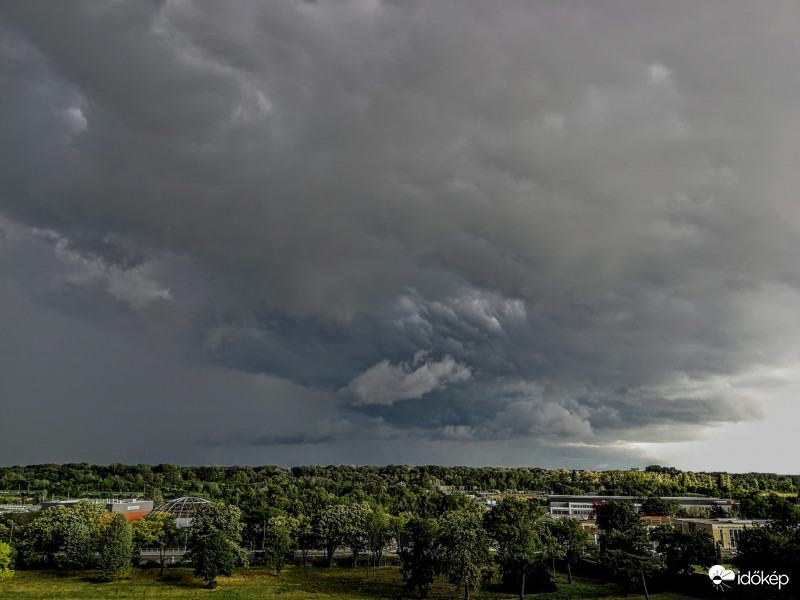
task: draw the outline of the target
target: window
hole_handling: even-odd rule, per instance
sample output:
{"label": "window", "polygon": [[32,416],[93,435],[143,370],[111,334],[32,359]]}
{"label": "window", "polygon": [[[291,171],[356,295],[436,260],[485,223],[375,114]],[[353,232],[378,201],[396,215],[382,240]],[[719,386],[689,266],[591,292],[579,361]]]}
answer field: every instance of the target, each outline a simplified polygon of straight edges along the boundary
{"label": "window", "polygon": [[733,529],[729,529],[730,547],[735,549],[738,545],[738,542],[741,530]]}

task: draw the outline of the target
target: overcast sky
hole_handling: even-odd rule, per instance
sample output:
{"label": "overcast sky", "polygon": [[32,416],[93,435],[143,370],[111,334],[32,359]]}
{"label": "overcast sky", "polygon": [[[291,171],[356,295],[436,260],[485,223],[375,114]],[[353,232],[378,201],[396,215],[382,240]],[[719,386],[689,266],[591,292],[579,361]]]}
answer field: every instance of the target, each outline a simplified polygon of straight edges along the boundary
{"label": "overcast sky", "polygon": [[800,384],[800,4],[774,1],[642,1],[399,2],[27,1],[0,5],[0,464],[85,461],[202,464],[466,464],[609,469],[658,463],[688,469],[800,473],[796,442]]}

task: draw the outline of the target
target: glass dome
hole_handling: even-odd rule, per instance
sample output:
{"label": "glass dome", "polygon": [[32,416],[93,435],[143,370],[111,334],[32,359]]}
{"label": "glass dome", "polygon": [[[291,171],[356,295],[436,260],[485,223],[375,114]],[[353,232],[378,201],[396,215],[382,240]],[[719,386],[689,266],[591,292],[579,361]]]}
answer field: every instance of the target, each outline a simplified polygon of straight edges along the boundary
{"label": "glass dome", "polygon": [[166,512],[176,517],[176,519],[191,519],[195,514],[196,508],[211,501],[196,497],[187,496],[170,500],[153,509],[152,513],[159,512]]}

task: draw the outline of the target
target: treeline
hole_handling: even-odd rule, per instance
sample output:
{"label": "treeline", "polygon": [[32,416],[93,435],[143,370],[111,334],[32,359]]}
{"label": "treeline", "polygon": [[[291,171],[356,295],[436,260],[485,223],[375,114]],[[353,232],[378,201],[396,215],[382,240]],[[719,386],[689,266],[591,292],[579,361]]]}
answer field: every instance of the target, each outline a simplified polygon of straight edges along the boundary
{"label": "treeline", "polygon": [[0,467],[0,490],[16,491],[27,498],[40,498],[44,496],[73,497],[128,493],[158,498],[185,495],[198,495],[213,499],[230,499],[256,488],[268,494],[295,494],[306,489],[319,488],[338,496],[356,495],[377,496],[399,486],[427,489],[448,486],[470,490],[533,490],[558,494],[598,493],[615,495],[652,496],[706,495],[745,498],[760,492],[796,493],[800,485],[800,475],[783,475],[763,473],[698,473],[653,465],[642,471],[594,471],[559,469],[486,467],[486,468],[390,465],[385,467],[315,466],[284,468],[273,466],[251,467],[221,467],[217,466],[185,467],[169,464],[155,466],[114,464],[104,466],[80,463]]}
{"label": "treeline", "polygon": [[[189,542],[186,559],[208,587],[214,587],[219,576],[232,575],[236,567],[248,567],[248,549],[253,560],[273,566],[278,576],[299,550],[298,566],[306,566],[311,549],[324,551],[327,566],[333,566],[337,551],[346,551],[352,568],[361,560],[374,570],[388,549],[396,551],[404,584],[409,592],[424,599],[433,581],[448,579],[467,600],[473,591],[486,586],[520,595],[555,590],[554,573],[557,564],[572,584],[573,571],[616,582],[627,593],[648,586],[652,589],[692,589],[695,567],[708,568],[721,562],[720,550],[706,532],[682,532],[666,525],[649,531],[630,503],[608,503],[597,507],[598,545],[575,518],[549,519],[537,500],[508,496],[489,510],[462,493],[437,494],[427,506],[429,513],[394,512],[374,500],[361,501],[335,496],[319,490],[288,510],[268,505],[243,509],[225,502],[209,502],[198,507],[189,531],[177,530],[174,516],[159,511],[131,524],[121,514],[107,513],[102,506],[81,501],[73,508],[57,506],[40,511],[0,516],[0,579],[13,575],[13,568],[42,568],[72,571],[97,567],[99,580],[110,581],[137,561],[143,548],[158,548],[163,575],[167,548]],[[787,587],[800,573],[800,507],[773,493],[765,498],[768,523],[741,532],[734,564],[743,570],[774,569]]]}

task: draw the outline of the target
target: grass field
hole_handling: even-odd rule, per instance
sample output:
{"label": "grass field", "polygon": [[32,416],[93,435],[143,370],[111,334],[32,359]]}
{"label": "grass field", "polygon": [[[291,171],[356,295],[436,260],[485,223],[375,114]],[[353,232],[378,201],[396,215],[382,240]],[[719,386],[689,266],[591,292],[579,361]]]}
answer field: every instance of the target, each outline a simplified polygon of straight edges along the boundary
{"label": "grass field", "polygon": [[[95,570],[68,576],[62,573],[37,571],[18,571],[12,579],[0,584],[0,597],[4,600],[72,600],[115,599],[139,600],[178,599],[240,600],[255,599],[306,600],[393,600],[409,597],[402,586],[399,570],[395,567],[383,567],[378,570],[376,578],[367,577],[364,569],[310,567],[303,568],[289,566],[278,579],[273,571],[263,568],[242,569],[231,578],[219,578],[219,587],[213,590],[204,589],[201,582],[195,579],[188,568],[167,569],[163,578],[159,578],[157,570],[132,570],[126,577],[111,583],[97,583]],[[601,599],[612,600],[622,597],[613,585],[591,580],[578,578],[569,586],[564,577],[558,576],[559,592],[528,596],[543,600]],[[447,583],[436,583],[429,594],[429,600],[461,599],[462,591]],[[474,600],[515,600],[515,595],[485,590],[473,596]],[[652,600],[679,600],[687,596],[669,593],[651,594]],[[639,600],[643,595],[625,595],[626,600]]]}

